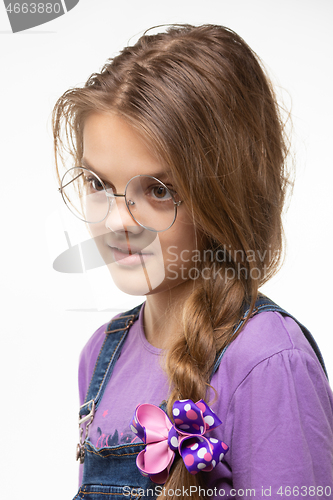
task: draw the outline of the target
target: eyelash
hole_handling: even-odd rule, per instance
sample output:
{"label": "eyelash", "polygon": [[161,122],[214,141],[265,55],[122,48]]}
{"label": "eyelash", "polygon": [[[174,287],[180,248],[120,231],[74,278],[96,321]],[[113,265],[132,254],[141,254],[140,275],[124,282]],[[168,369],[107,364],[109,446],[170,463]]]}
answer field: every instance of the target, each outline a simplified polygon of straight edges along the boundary
{"label": "eyelash", "polygon": [[[114,192],[115,188],[111,184],[107,182],[102,179],[101,180],[104,185],[106,189],[112,189]],[[91,177],[85,177],[85,182],[90,183],[91,183],[98,179]]]}

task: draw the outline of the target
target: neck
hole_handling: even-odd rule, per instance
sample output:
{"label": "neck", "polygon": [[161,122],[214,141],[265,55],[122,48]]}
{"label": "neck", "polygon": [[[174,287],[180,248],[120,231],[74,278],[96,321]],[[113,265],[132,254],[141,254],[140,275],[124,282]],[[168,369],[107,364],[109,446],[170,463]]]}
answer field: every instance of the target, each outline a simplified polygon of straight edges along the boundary
{"label": "neck", "polygon": [[193,281],[189,280],[169,290],[153,294],[147,296],[144,312],[143,322],[145,335],[149,343],[158,348],[166,349],[172,340],[179,335],[182,311],[184,302],[190,294],[193,289]]}

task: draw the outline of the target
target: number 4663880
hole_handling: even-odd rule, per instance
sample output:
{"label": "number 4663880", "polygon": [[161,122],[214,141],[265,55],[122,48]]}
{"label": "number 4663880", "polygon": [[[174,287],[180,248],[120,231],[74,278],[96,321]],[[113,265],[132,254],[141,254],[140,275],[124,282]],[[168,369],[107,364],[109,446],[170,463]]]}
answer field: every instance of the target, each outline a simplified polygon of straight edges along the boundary
{"label": "number 4663880", "polygon": [[41,13],[46,13],[50,14],[52,13],[59,14],[61,10],[61,4],[59,3],[51,4],[53,3],[44,3],[41,2],[37,3],[22,3],[24,4],[14,3],[15,4],[9,3],[6,9],[10,14],[14,13],[23,13],[21,14],[29,13],[33,14],[38,13],[43,14]]}
{"label": "number 4663880", "polygon": [[313,486],[307,487],[309,486],[300,486],[302,487],[296,486],[292,487],[288,486],[283,487],[281,486],[277,492],[278,495],[287,497],[291,496],[296,497],[298,496],[303,497],[326,497],[331,498],[332,488],[329,486],[324,487],[322,486],[316,486],[318,487]]}

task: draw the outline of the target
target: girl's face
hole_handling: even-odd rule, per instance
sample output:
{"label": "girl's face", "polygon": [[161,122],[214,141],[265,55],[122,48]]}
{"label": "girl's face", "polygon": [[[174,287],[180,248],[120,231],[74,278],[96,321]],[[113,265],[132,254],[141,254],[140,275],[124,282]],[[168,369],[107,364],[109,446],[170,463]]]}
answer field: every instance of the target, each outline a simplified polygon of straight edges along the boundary
{"label": "girl's face", "polygon": [[[183,284],[195,276],[195,262],[190,258],[196,254],[197,242],[196,234],[191,217],[183,203],[178,207],[176,220],[170,228],[162,232],[153,232],[141,226],[133,219],[128,210],[123,197],[115,197],[107,216],[101,223],[89,224],[89,229],[96,242],[99,251],[108,268],[117,287],[126,293],[134,295],[146,295],[166,291]],[[94,171],[114,193],[123,194],[128,181],[138,175],[150,175],[162,181],[169,189],[176,191],[171,176],[160,162],[155,158],[138,132],[121,117],[110,113],[94,113],[87,118],[84,125],[82,166]]]}

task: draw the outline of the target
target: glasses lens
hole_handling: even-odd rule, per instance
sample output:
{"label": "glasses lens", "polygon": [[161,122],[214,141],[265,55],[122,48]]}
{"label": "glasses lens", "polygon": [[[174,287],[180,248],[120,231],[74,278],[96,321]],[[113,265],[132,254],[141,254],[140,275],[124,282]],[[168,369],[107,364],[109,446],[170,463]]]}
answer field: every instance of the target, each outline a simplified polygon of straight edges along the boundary
{"label": "glasses lens", "polygon": [[109,207],[108,199],[102,181],[91,171],[83,167],[74,167],[66,172],[62,180],[61,187],[61,192],[65,203],[72,213],[77,217],[85,222],[92,223],[101,222],[107,215]]}
{"label": "glasses lens", "polygon": [[156,178],[142,175],[134,177],[127,186],[126,193],[126,202],[129,210],[134,219],[140,224],[146,228],[153,231],[164,231],[170,227],[175,220],[176,214],[175,194]]}

